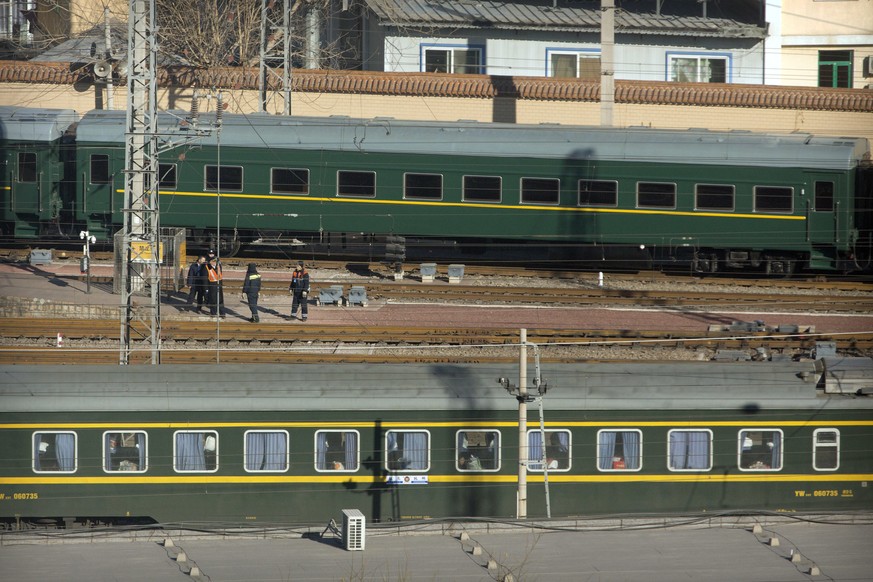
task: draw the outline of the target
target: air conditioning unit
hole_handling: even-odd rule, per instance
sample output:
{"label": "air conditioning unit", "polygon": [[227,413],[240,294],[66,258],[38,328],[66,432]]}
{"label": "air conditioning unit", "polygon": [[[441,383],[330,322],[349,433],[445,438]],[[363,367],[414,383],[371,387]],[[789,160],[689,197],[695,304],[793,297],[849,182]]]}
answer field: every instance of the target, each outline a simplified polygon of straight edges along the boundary
{"label": "air conditioning unit", "polygon": [[342,536],[345,549],[351,551],[361,551],[365,549],[365,517],[360,510],[354,509],[342,509],[343,521]]}

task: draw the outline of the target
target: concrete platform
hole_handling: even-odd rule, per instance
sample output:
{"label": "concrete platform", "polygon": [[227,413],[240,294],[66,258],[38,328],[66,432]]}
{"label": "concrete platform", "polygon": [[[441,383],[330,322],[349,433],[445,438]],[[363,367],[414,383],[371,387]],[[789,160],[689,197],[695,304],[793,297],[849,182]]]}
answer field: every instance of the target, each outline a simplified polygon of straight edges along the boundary
{"label": "concrete platform", "polygon": [[[323,325],[469,327],[573,329],[662,329],[706,332],[710,326],[740,321],[762,320],[772,326],[800,324],[813,325],[818,333],[859,332],[873,330],[873,315],[834,315],[783,313],[773,310],[730,312],[725,311],[630,309],[529,305],[460,305],[456,303],[403,303],[370,298],[366,306],[314,306],[314,296],[309,306],[309,324]],[[92,283],[88,294],[86,282],[80,278],[78,264],[59,264],[32,266],[22,263],[0,264],[0,317],[56,317],[118,319],[120,299],[106,283]],[[225,291],[226,322],[247,322],[251,314],[240,293],[244,271],[227,269]],[[281,295],[262,295],[259,305],[260,324],[277,324],[306,325],[290,318],[291,296]],[[161,315],[165,320],[209,320],[209,315],[194,313],[186,303],[188,293],[186,288],[183,292],[162,294]],[[363,282],[336,272],[321,272],[316,268],[311,270],[313,280],[325,284],[342,283],[349,287]],[[264,281],[288,280],[290,273],[263,271]],[[92,269],[93,276],[112,275],[112,265],[95,265]]]}
{"label": "concrete platform", "polygon": [[[588,526],[579,531],[565,525],[541,529],[519,527],[493,532],[470,523],[442,533],[417,533],[415,527],[383,530],[368,527],[364,551],[346,551],[336,537],[285,537],[281,532],[265,535],[207,535],[187,531],[116,534],[99,533],[26,535],[4,534],[0,537],[0,577],[18,582],[69,580],[147,582],[180,580],[241,581],[453,581],[458,580],[487,582],[497,580],[556,582],[587,580],[603,582],[635,581],[660,582],[691,580],[698,582],[784,582],[822,580],[850,582],[873,579],[873,555],[870,544],[873,525],[833,525],[785,521],[763,526],[761,533],[754,533],[750,524],[659,527],[656,521],[640,529],[606,531]],[[469,539],[461,539],[460,532],[469,528]],[[173,546],[164,546],[166,538],[172,539]]]}

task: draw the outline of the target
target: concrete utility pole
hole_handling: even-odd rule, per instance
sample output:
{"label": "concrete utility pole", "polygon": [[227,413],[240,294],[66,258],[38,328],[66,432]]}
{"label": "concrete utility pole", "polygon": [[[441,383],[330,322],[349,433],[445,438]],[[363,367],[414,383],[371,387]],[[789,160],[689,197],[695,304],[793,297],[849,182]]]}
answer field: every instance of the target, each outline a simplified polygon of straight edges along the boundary
{"label": "concrete utility pole", "polygon": [[[129,0],[128,49],[128,90],[125,141],[125,192],[123,212],[123,228],[120,239],[115,242],[121,245],[121,329],[120,365],[129,365],[131,353],[137,349],[136,342],[151,350],[151,364],[160,364],[160,262],[161,258],[158,201],[158,166],[156,140],[157,121],[156,98],[156,29],[154,0]],[[149,300],[137,303],[132,300],[135,291],[144,291],[149,294]]]}
{"label": "concrete utility pole", "polygon": [[526,329],[520,329],[520,351],[518,397],[519,406],[518,413],[518,428],[519,450],[517,519],[527,519],[527,480],[528,458],[527,425],[527,336]]}
{"label": "concrete utility pole", "polygon": [[601,94],[600,98],[601,104],[601,126],[611,127],[613,123],[614,94],[615,92],[614,49],[615,9],[615,0],[601,0]]}
{"label": "concrete utility pole", "polygon": [[[269,104],[277,93],[281,93],[283,101],[282,115],[290,115],[291,111],[291,5],[293,0],[263,0],[261,19],[261,32],[259,78],[259,112],[266,112]],[[275,61],[281,56],[282,60],[281,73],[277,73],[275,68],[269,66],[268,61]],[[279,87],[271,90],[270,85],[270,79],[276,79]]]}

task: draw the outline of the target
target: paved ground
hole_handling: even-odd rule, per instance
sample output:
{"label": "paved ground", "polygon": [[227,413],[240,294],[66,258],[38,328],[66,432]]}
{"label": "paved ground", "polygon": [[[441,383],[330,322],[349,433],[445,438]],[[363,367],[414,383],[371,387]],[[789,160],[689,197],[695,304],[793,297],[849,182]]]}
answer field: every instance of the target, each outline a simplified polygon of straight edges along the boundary
{"label": "paved ground", "polygon": [[867,581],[873,579],[873,525],[832,525],[786,522],[764,526],[762,533],[754,533],[750,526],[609,531],[515,531],[511,533],[470,532],[468,541],[456,534],[379,533],[368,528],[364,551],[346,551],[336,538],[270,538],[205,536],[184,532],[169,535],[174,545],[165,548],[166,533],[140,534],[136,538],[95,536],[73,540],[44,537],[23,540],[7,534],[0,538],[0,578],[20,582],[42,582],[58,580],[149,582],[180,580],[209,580],[213,582],[265,581],[482,581],[505,580],[551,582],[575,581],[720,582]]}
{"label": "paved ground", "polygon": [[[835,333],[873,330],[873,315],[814,315],[781,312],[778,305],[760,305],[760,312],[638,309],[619,309],[559,306],[461,306],[449,304],[411,304],[374,300],[366,307],[310,306],[310,324],[374,326],[378,325],[452,327],[488,326],[506,328],[641,329],[669,329],[679,331],[706,331],[710,325],[729,324],[734,321],[762,320],[768,325],[814,325],[817,332]],[[91,284],[91,293],[86,293],[86,282],[71,277],[80,273],[77,265],[61,264],[32,267],[25,264],[0,264],[0,297],[34,298],[71,307],[72,311],[87,315],[90,308],[105,315],[103,308],[116,308],[120,300],[106,284]],[[227,322],[247,321],[250,315],[247,305],[240,300],[239,290],[243,272],[228,270],[226,292]],[[290,296],[263,296],[260,303],[260,318],[262,323],[302,324],[290,318]],[[162,317],[166,319],[209,319],[206,315],[193,314],[185,302],[187,291],[164,297],[162,304]],[[268,273],[263,274],[266,279],[285,280],[289,273]],[[111,274],[111,266],[94,266],[94,275]],[[312,277],[334,284],[334,280],[322,278],[316,268]]]}

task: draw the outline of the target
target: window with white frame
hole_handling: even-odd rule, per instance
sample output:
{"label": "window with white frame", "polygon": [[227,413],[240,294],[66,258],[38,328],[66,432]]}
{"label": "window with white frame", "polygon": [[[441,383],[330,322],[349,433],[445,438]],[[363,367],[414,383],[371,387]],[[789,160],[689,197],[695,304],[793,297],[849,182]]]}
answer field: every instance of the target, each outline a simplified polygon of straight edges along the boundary
{"label": "window with white frame", "polygon": [[523,204],[548,204],[555,205],[559,204],[560,198],[560,180],[548,178],[521,178],[520,185],[520,202]]}
{"label": "window with white frame", "polygon": [[145,472],[147,468],[147,439],[145,431],[129,431],[125,432],[117,431],[108,431],[103,434],[103,442],[104,452],[103,456],[104,472]]}
{"label": "window with white frame", "polygon": [[813,469],[821,471],[834,471],[839,468],[840,448],[840,434],[837,429],[816,429],[813,434]]}
{"label": "window with white frame", "polygon": [[443,196],[443,176],[440,174],[404,173],[404,199],[441,200]]}
{"label": "window with white frame", "polygon": [[781,471],[783,454],[782,445],[782,431],[777,429],[761,429],[759,430],[740,430],[738,440],[738,465],[741,470],[752,471]]}
{"label": "window with white frame", "polygon": [[430,449],[429,445],[430,437],[428,431],[418,430],[389,430],[386,434],[386,469],[390,471],[428,471],[430,464]]}
{"label": "window with white frame", "polygon": [[422,59],[423,72],[462,74],[480,74],[484,73],[482,56],[483,50],[477,47],[463,47],[457,48],[437,46],[433,47],[424,47]]}
{"label": "window with white frame", "polygon": [[616,430],[599,430],[597,436],[597,468],[602,471],[637,471],[641,469],[642,461],[642,435],[640,430],[634,429],[618,429]]}
{"label": "window with white frame", "polygon": [[668,435],[668,466],[671,471],[706,471],[712,469],[712,432],[708,430],[669,430]]}
{"label": "window with white frame", "polygon": [[458,471],[465,472],[488,471],[496,471],[500,469],[500,432],[495,430],[459,430],[456,434],[456,467]]}
{"label": "window with white frame", "polygon": [[214,431],[179,431],[174,434],[174,449],[173,454],[174,469],[178,472],[188,473],[195,472],[215,472],[218,468],[218,433]]}
{"label": "window with white frame", "polygon": [[600,75],[601,62],[599,54],[585,51],[563,51],[547,50],[548,76],[558,78],[599,79]]}
{"label": "window with white frame", "polygon": [[33,434],[32,468],[36,472],[60,472],[71,473],[77,471],[77,435],[72,432],[39,432]]}
{"label": "window with white frame", "polygon": [[289,466],[289,437],[287,431],[272,431],[254,430],[245,432],[244,441],[244,463],[246,472],[280,472],[287,471]]}
{"label": "window with white frame", "polygon": [[466,202],[500,202],[502,195],[502,178],[498,176],[488,176],[466,175],[463,178],[463,200]]}
{"label": "window with white frame", "polygon": [[359,466],[359,435],[357,431],[330,430],[322,430],[315,433],[315,467],[317,471],[341,471],[350,472],[357,471]]}
{"label": "window with white frame", "polygon": [[728,79],[729,58],[725,56],[681,54],[668,54],[668,79],[674,82],[726,83]]}
{"label": "window with white frame", "polygon": [[[569,471],[571,464],[571,456],[570,452],[571,442],[571,434],[569,430],[546,430],[544,436],[541,430],[529,430],[528,435],[528,470],[533,471],[543,471],[543,461],[545,461],[545,467],[550,471]],[[543,447],[543,437],[545,437],[545,447]]]}

